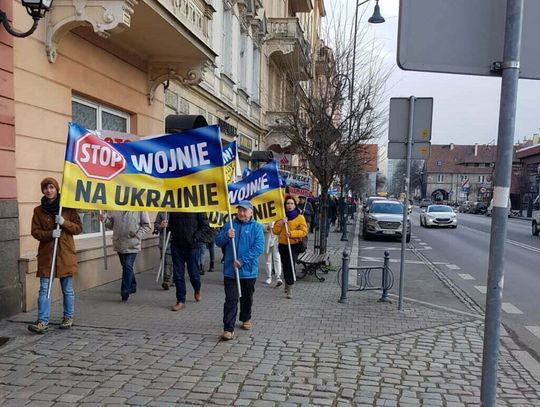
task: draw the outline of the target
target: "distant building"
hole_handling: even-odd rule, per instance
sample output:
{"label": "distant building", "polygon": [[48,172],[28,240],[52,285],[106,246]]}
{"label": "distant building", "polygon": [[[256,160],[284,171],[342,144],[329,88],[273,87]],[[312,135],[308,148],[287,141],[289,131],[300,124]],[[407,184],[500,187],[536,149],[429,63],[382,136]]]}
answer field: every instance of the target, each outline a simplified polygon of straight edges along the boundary
{"label": "distant building", "polygon": [[489,203],[492,197],[492,191],[494,171],[497,151],[497,147],[493,145],[456,145],[452,143],[445,145],[432,145],[430,156],[426,161],[424,171],[424,177],[426,196],[435,201],[461,202],[467,200],[484,202]]}

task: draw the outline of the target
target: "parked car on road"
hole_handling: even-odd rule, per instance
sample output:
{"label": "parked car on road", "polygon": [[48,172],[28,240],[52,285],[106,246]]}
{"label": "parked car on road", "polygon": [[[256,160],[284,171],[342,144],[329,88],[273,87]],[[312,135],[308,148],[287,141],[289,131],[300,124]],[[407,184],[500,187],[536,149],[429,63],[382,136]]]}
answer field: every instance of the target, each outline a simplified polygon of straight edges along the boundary
{"label": "parked car on road", "polygon": [[451,207],[447,205],[429,205],[427,209],[420,214],[420,226],[425,227],[446,227],[457,228],[457,216]]}
{"label": "parked car on road", "polygon": [[472,201],[462,201],[458,208],[458,212],[461,213],[469,213],[471,206],[475,203]]}
{"label": "parked car on road", "polygon": [[369,208],[373,201],[378,200],[387,200],[387,198],[386,197],[374,196],[370,196],[364,201],[363,206],[364,211]]}
{"label": "parked car on road", "polygon": [[432,203],[431,199],[423,198],[425,199],[422,199],[419,206],[421,207],[419,208],[426,208],[430,205],[432,205]]}
{"label": "parked car on road", "polygon": [[[366,239],[377,236],[393,236],[401,239],[403,232],[402,222],[403,220],[403,204],[397,201],[383,200],[377,200],[372,202],[368,212],[365,213],[362,228],[362,237]],[[411,236],[411,225],[409,217],[407,220],[407,227],[406,242],[410,242]]]}

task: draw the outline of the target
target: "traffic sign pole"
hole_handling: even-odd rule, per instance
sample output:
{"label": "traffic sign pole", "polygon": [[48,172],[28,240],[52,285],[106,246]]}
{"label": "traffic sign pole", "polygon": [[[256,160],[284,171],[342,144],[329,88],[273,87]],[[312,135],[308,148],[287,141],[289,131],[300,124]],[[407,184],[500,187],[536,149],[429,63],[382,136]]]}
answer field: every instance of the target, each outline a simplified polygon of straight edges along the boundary
{"label": "traffic sign pole", "polygon": [[405,265],[405,261],[406,239],[408,227],[407,226],[408,207],[410,179],[411,161],[414,122],[415,104],[415,97],[411,96],[409,99],[409,120],[408,127],[407,146],[406,167],[405,186],[404,184],[405,196],[403,204],[403,215],[401,247],[400,275],[399,280],[399,289],[398,310],[402,310],[403,306],[403,297]]}
{"label": "traffic sign pole", "polygon": [[486,305],[481,390],[481,406],[496,406],[497,374],[500,333],[502,299],[503,295],[505,242],[507,233],[508,207],[508,202],[511,178],[513,144],[515,129],[515,120],[520,64],[520,56],[524,0],[507,0],[504,52],[502,67],[502,76],[497,151],[497,164],[495,171],[491,233],[486,300]]}

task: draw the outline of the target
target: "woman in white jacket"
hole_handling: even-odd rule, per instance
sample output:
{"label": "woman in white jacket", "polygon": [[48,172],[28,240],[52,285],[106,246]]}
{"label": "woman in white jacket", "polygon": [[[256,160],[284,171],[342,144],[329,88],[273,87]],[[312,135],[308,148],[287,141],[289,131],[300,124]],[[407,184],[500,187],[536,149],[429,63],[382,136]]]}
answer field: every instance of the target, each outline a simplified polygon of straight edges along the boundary
{"label": "woman in white jacket", "polygon": [[265,224],[265,249],[264,253],[265,257],[265,266],[267,278],[265,282],[269,285],[273,284],[272,283],[272,264],[276,277],[276,287],[282,286],[283,282],[281,278],[282,270],[281,259],[280,254],[278,248],[278,236],[272,233],[272,229],[274,222]]}

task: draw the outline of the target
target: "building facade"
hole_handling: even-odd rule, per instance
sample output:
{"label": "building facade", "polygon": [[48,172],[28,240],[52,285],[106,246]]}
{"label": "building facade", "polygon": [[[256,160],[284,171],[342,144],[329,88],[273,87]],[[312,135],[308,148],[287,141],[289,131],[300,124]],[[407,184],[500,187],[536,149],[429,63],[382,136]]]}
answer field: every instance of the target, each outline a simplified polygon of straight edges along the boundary
{"label": "building facade", "polygon": [[489,203],[492,196],[492,188],[496,156],[496,146],[490,145],[460,145],[450,144],[448,145],[432,145],[430,155],[426,161],[422,176],[425,184],[426,197],[430,198],[434,201],[460,202],[465,201],[477,201]]}
{"label": "building facade", "polygon": [[[0,28],[0,73],[4,80],[0,90],[0,154],[0,224],[2,228],[2,255],[6,260],[0,268],[0,317],[35,308],[39,280],[35,278],[37,243],[29,233],[33,208],[39,204],[41,193],[39,186],[42,177],[52,176],[61,181],[68,121],[76,122],[89,129],[120,131],[140,136],[164,133],[164,118],[170,114],[199,114],[205,116],[208,122],[220,126],[224,143],[237,139],[243,168],[249,166],[251,152],[268,147],[266,137],[272,129],[267,125],[269,115],[286,105],[279,78],[285,75],[283,65],[279,66],[279,53],[288,59],[291,43],[298,44],[306,57],[313,51],[318,35],[320,0],[287,1],[269,0],[118,0],[100,1],[56,0],[34,34],[26,39],[15,39]],[[121,271],[107,233],[108,271],[103,270],[101,227],[96,211],[80,211],[84,232],[76,238],[79,272],[74,282],[77,291],[118,279]],[[155,269],[159,257],[156,238],[149,236],[143,241],[143,254],[137,257],[136,271]],[[23,30],[30,22],[20,2],[13,0],[0,0],[1,9],[7,11],[16,29]],[[296,33],[292,40],[286,39],[290,33]],[[57,299],[59,289],[52,291]],[[286,18],[282,22],[270,18]]]}

